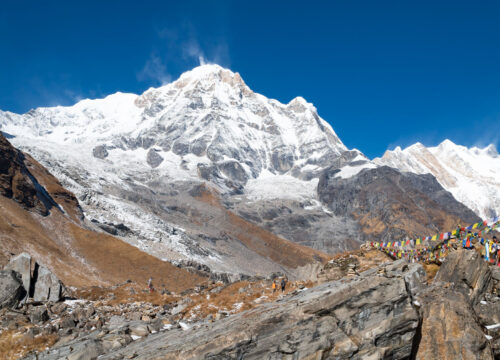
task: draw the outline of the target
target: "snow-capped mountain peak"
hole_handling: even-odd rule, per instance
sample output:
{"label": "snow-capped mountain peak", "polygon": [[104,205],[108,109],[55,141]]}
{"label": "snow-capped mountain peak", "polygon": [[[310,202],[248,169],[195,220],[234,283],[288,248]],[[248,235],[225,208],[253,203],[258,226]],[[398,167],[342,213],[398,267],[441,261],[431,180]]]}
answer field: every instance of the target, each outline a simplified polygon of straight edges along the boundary
{"label": "snow-capped mountain peak", "polygon": [[22,146],[20,137],[34,138],[39,141],[79,148],[67,151],[89,156],[117,164],[126,152],[134,151],[136,161],[143,157],[142,172],[149,168],[172,168],[172,162],[177,162],[180,170],[168,175],[175,177],[184,172],[182,176],[197,177],[200,171],[210,180],[227,179],[243,185],[248,179],[257,178],[264,169],[275,174],[289,174],[293,177],[311,179],[332,159],[347,150],[328,123],[319,117],[314,106],[301,97],[295,98],[286,105],[251,91],[239,74],[214,64],[200,66],[181,75],[179,79],[159,88],[150,88],[141,95],[118,93],[99,99],[91,100],[85,99],[70,107],[39,108],[22,115],[0,112],[0,126],[3,131],[19,137],[18,145]]}
{"label": "snow-capped mountain peak", "polygon": [[462,202],[483,218],[491,217],[500,214],[500,181],[498,177],[500,170],[500,158],[493,144],[483,148],[474,147],[470,148],[456,144],[447,139],[434,147],[426,147],[419,143],[410,146],[403,150],[398,147],[392,151],[386,151],[382,158],[373,159],[378,165],[387,165],[405,171],[413,172],[419,174],[430,173],[434,175],[443,187],[452,193],[456,199]]}
{"label": "snow-capped mountain peak", "polygon": [[[284,199],[321,209],[316,190],[320,174],[333,164],[350,167],[339,176],[351,176],[369,162],[359,151],[349,151],[335,133],[331,126],[319,116],[315,106],[299,96],[285,104],[252,91],[245,83],[239,74],[216,65],[203,65],[186,72],[173,82],[157,88],[151,88],[139,95],[118,92],[101,99],[82,100],[73,105],[34,109],[23,115],[0,111],[0,130],[6,134],[14,145],[29,153],[48,168],[67,188],[77,195],[88,218],[100,223],[124,223],[134,235],[127,235],[131,242],[153,253],[152,243],[166,243],[156,255],[170,257],[170,252],[190,258],[197,247],[190,236],[170,222],[172,214],[165,204],[167,198],[173,202],[201,184],[207,183],[225,199],[242,199],[250,204]],[[217,251],[204,251],[213,246],[204,239],[203,261],[215,261]],[[157,202],[158,197],[164,197],[163,202]]]}

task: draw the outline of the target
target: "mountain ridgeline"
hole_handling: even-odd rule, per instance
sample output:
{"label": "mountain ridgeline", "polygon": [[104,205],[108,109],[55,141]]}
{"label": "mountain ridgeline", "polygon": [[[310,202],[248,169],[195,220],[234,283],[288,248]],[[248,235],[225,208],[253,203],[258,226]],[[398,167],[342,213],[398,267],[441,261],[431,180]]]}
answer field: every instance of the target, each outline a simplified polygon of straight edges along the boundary
{"label": "mountain ridgeline", "polygon": [[[459,184],[447,182],[445,173],[435,173],[433,168],[415,170],[387,157],[371,161],[359,151],[345,146],[329,124],[320,117],[314,106],[298,96],[286,105],[253,92],[244,82],[239,74],[215,65],[204,65],[183,74],[178,80],[159,88],[152,88],[140,95],[117,93],[103,99],[83,100],[70,107],[39,108],[22,115],[0,111],[0,128],[15,146],[30,154],[60,180],[63,185],[77,196],[86,217],[96,227],[117,236],[156,257],[174,262],[193,261],[209,266],[212,270],[253,274],[297,268],[322,257],[321,251],[332,253],[356,248],[366,240],[400,240],[408,236],[425,235],[452,228],[458,223],[470,223],[497,209],[487,204],[477,209],[468,201],[472,195],[462,190],[453,191]],[[500,186],[489,178],[481,185],[497,197]],[[483,155],[498,159],[495,151]],[[289,249],[289,253],[278,256],[283,248]],[[303,244],[318,251],[310,251]]]}

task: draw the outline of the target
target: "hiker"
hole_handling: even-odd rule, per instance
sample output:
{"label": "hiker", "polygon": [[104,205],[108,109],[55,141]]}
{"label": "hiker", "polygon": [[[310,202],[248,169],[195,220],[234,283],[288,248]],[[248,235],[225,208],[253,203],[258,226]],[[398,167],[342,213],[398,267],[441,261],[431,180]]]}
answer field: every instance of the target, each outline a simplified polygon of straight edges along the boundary
{"label": "hiker", "polygon": [[286,285],[286,283],[285,278],[282,278],[281,283],[281,291],[284,292]]}
{"label": "hiker", "polygon": [[484,260],[487,262],[491,261],[490,260],[490,240],[487,240],[487,238],[484,242],[484,247],[485,251]]}
{"label": "hiker", "polygon": [[497,263],[497,255],[498,245],[496,239],[492,239],[491,248],[491,263],[496,265]]}
{"label": "hiker", "polygon": [[466,236],[463,240],[462,243],[464,248],[468,250],[469,250],[473,249],[472,238],[472,233],[469,231]]}
{"label": "hiker", "polygon": [[276,280],[273,280],[272,287],[273,293],[275,293],[277,289],[277,287]]}
{"label": "hiker", "polygon": [[150,293],[154,292],[154,288],[152,282],[152,277],[150,277],[148,281],[148,288]]}
{"label": "hiker", "polygon": [[496,266],[500,266],[500,244],[499,244],[496,236],[493,236],[492,240],[496,246],[496,260],[495,264]]}
{"label": "hiker", "polygon": [[497,240],[496,236],[493,236],[492,241],[492,263],[497,266],[498,266],[499,261],[500,259],[499,259],[500,245]]}

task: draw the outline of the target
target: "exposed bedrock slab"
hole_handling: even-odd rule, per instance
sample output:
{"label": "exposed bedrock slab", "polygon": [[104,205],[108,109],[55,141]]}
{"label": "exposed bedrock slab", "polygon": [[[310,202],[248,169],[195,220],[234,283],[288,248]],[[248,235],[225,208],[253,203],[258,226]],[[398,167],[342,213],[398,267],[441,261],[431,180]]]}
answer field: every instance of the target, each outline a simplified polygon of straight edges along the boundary
{"label": "exposed bedrock slab", "polygon": [[173,330],[166,333],[153,334],[142,340],[134,342],[114,353],[106,355],[102,359],[117,359],[134,354],[137,359],[163,358],[170,359],[341,359],[348,358],[357,359],[408,358],[412,350],[412,341],[419,323],[418,313],[413,306],[404,275],[421,266],[416,264],[409,265],[400,262],[384,275],[376,271],[365,272],[358,277],[324,284],[274,303],[270,303],[214,323],[187,330]]}

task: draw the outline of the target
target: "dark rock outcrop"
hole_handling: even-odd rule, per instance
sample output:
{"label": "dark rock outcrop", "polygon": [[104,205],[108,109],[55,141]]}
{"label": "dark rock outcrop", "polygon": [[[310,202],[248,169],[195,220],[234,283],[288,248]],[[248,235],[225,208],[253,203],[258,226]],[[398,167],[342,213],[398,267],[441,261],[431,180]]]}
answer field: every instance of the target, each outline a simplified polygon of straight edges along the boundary
{"label": "dark rock outcrop", "polygon": [[100,145],[93,148],[93,156],[96,158],[101,159],[105,159],[107,156],[108,158],[109,153],[108,153],[106,145]]}
{"label": "dark rock outcrop", "polygon": [[27,209],[31,209],[42,215],[47,215],[49,210],[55,202],[46,194],[42,187],[30,173],[24,163],[24,157],[23,153],[14,148],[0,132],[0,195],[13,199],[22,206]]}
{"label": "dark rock outcrop", "polygon": [[147,156],[147,162],[152,168],[156,168],[157,167],[162,163],[164,159],[163,158],[155,149],[152,148],[148,151]]}
{"label": "dark rock outcrop", "polygon": [[362,231],[358,240],[375,239],[382,241],[400,239],[417,234],[433,233],[456,226],[456,222],[473,223],[481,220],[472,211],[458,201],[438,183],[432,175],[419,175],[411,173],[405,173],[386,166],[363,170],[351,177],[345,179],[337,175],[340,170],[335,167],[330,167],[321,174],[317,189],[319,199],[331,209],[335,215],[342,216],[355,219],[361,226]]}

